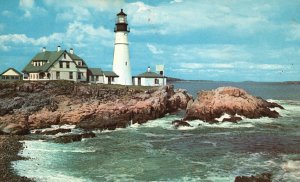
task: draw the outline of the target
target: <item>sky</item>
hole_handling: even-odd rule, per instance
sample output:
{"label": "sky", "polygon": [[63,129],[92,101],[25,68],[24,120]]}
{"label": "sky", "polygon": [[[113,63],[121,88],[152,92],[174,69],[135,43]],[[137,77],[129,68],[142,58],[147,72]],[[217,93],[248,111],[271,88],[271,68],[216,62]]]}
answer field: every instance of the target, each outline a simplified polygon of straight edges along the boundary
{"label": "sky", "polygon": [[237,81],[300,81],[300,0],[147,0],[37,0],[0,0],[0,73],[11,66],[20,71],[44,46],[48,50],[54,51],[58,45],[67,50],[72,47],[75,53],[84,59],[89,67],[99,67],[105,70],[112,70],[112,66],[114,46],[114,30],[116,15],[122,7],[128,16],[128,21],[130,29],[129,39],[130,58],[133,76],[146,71],[149,65],[155,71],[155,65],[164,63],[166,76],[192,80]]}

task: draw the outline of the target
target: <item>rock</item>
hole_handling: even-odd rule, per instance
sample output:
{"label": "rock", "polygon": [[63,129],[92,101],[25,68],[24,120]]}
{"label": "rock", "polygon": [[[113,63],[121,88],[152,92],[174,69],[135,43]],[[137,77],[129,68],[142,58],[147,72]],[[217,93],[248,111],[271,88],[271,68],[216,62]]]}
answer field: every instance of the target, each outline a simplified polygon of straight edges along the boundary
{"label": "rock", "polygon": [[59,143],[69,143],[79,141],[81,141],[82,137],[80,134],[71,134],[69,135],[63,135],[58,137],[54,139],[54,142]]}
{"label": "rock", "polygon": [[234,182],[272,182],[272,174],[268,173],[264,173],[254,176],[238,176],[236,177]]}
{"label": "rock", "polygon": [[82,138],[92,138],[96,137],[96,134],[92,132],[86,132],[88,133],[84,133],[80,136],[82,136]]}
{"label": "rock", "polygon": [[174,127],[177,128],[181,126],[190,127],[192,126],[187,122],[182,120],[181,120],[174,120],[173,122],[172,120],[172,125],[176,126]]}
{"label": "rock", "polygon": [[59,133],[66,133],[71,132],[71,129],[62,128],[58,128],[58,129],[51,130],[47,130],[39,132],[36,132],[36,134],[51,135],[55,135]]}
{"label": "rock", "polygon": [[173,86],[168,85],[163,87],[158,88],[154,87],[149,90],[145,87],[127,87],[115,85],[94,84],[92,85],[67,81],[41,81],[37,82],[26,82],[8,83],[0,82],[0,126],[6,126],[10,123],[27,126],[24,128],[35,129],[47,128],[53,125],[71,124],[84,129],[113,129],[121,127],[126,127],[131,123],[141,123],[162,117],[167,113],[175,112],[181,109],[185,109],[192,98],[186,90],[180,89],[174,90]]}
{"label": "rock", "polygon": [[184,120],[192,120],[199,119],[208,122],[215,122],[215,118],[220,118],[224,113],[228,114],[233,118],[222,120],[225,121],[236,122],[242,119],[234,117],[236,114],[248,118],[255,118],[266,117],[275,118],[279,117],[279,113],[275,111],[270,110],[270,108],[277,107],[281,108],[283,107],[275,103],[271,103],[264,100],[260,98],[255,97],[247,93],[245,90],[237,88],[231,87],[221,87],[217,89],[210,91],[202,91],[198,93],[198,97],[194,101],[189,103],[187,108],[186,113]]}
{"label": "rock", "polygon": [[86,133],[80,134],[73,134],[63,135],[58,137],[54,139],[54,142],[59,143],[68,143],[80,141],[83,139],[81,138],[92,138],[96,136],[94,133],[90,132]]}
{"label": "rock", "polygon": [[234,116],[229,118],[225,118],[221,121],[224,122],[230,122],[237,123],[237,122],[242,120],[242,118],[240,117],[236,117]]}
{"label": "rock", "polygon": [[2,132],[6,134],[19,135],[24,135],[29,134],[29,130],[26,126],[18,124],[10,123],[12,124],[10,124],[6,126],[2,129]]}

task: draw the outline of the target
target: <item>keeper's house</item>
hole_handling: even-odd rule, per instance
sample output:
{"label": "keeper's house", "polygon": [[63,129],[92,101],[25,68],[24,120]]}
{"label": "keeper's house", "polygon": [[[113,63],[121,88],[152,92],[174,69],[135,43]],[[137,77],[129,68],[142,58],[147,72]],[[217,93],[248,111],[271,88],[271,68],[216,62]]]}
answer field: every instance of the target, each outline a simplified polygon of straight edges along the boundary
{"label": "keeper's house", "polygon": [[151,72],[150,67],[148,67],[147,72],[145,72],[133,77],[133,81],[134,85],[143,86],[162,86],[166,85],[166,80],[168,78],[164,76],[162,71],[161,74],[155,73],[156,72]]}
{"label": "keeper's house", "polygon": [[23,72],[23,80],[62,80],[83,81],[83,82],[87,81],[87,71],[88,67],[84,60],[75,54],[72,47],[68,53],[66,50],[61,50],[60,46],[58,46],[56,51],[47,51],[44,47],[40,53],[36,54],[25,67],[22,72]]}
{"label": "keeper's house", "polygon": [[1,73],[0,76],[0,80],[3,81],[14,81],[21,80],[22,78],[22,73],[21,73],[15,69],[13,68],[8,68],[8,69]]}

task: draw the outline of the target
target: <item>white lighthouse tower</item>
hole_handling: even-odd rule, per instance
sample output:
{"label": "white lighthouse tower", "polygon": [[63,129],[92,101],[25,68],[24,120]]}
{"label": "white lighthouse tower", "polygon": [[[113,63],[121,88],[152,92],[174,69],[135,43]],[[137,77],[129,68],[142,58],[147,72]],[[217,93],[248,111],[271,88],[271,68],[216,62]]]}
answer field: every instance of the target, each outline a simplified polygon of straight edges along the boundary
{"label": "white lighthouse tower", "polygon": [[117,14],[117,17],[115,26],[114,30],[115,34],[114,53],[113,64],[113,70],[119,77],[114,81],[118,84],[125,85],[132,85],[131,65],[130,64],[129,54],[128,35],[129,32],[127,20],[127,16],[123,11],[121,8],[121,12]]}

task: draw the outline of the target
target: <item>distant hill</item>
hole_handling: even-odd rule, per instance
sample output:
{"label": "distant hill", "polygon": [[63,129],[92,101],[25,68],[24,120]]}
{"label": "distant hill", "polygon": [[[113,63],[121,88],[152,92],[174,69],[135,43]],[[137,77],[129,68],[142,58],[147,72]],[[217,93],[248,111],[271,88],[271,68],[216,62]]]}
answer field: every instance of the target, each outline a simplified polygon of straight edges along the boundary
{"label": "distant hill", "polygon": [[167,80],[167,82],[171,82],[180,81],[186,81],[183,79],[171,77],[168,77]]}

